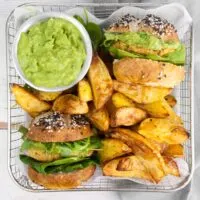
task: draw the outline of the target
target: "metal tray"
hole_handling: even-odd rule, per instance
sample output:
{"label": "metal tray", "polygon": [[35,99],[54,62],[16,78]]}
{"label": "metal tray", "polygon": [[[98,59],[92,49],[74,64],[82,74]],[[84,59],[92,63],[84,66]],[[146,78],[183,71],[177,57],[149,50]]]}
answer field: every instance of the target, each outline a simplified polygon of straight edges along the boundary
{"label": "metal tray", "polygon": [[[177,105],[178,109],[178,114],[182,117],[185,127],[190,134],[190,138],[184,145],[185,153],[184,160],[188,163],[190,175],[185,178],[180,184],[171,184],[170,181],[168,186],[152,185],[142,185],[126,180],[113,180],[102,178],[97,181],[88,182],[78,188],[65,191],[136,191],[169,192],[178,190],[186,186],[190,181],[193,173],[194,163],[194,141],[193,137],[194,133],[193,118],[193,30],[192,24],[185,35],[183,41],[186,46],[187,54],[185,67],[186,71],[186,78],[176,90],[179,96]],[[15,71],[12,60],[12,49],[13,41],[16,32],[15,27],[17,21],[14,17],[13,10],[7,20],[6,28],[7,60],[8,86],[8,121],[9,125],[8,134],[8,169],[11,177],[18,186],[25,190],[34,192],[57,191],[55,190],[48,190],[31,182],[30,179],[21,172],[18,160],[19,149],[22,142],[21,135],[18,131],[19,125],[26,125],[26,114],[16,103],[14,98],[10,90],[10,86],[12,83],[23,84],[23,82]],[[96,3],[72,3],[63,5],[43,4],[32,3],[19,6],[16,9],[20,7],[30,5],[36,7],[41,7],[43,12],[49,12],[54,11],[61,12],[65,10],[73,8],[77,6],[86,8],[98,18],[106,18],[114,11],[119,8],[125,6],[134,6],[141,7],[146,9],[160,6],[162,4],[136,3],[104,3],[100,4]]]}

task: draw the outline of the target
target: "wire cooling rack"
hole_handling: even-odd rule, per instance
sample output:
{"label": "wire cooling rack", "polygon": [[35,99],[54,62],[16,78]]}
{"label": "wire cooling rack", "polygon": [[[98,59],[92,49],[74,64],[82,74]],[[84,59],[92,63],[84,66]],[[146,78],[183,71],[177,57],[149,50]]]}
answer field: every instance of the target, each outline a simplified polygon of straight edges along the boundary
{"label": "wire cooling rack", "polygon": [[[184,160],[188,163],[190,175],[184,179],[180,184],[172,184],[169,182],[168,186],[152,185],[142,185],[126,180],[113,180],[101,177],[101,179],[90,181],[71,191],[142,191],[165,192],[174,191],[182,188],[189,183],[192,175],[194,164],[193,125],[193,101],[193,65],[192,61],[193,51],[193,46],[192,25],[191,25],[185,35],[183,41],[186,46],[186,52],[187,54],[185,67],[186,73],[186,77],[184,82],[182,82],[180,86],[176,88],[176,97],[178,98],[177,111],[184,121],[184,125],[190,135],[190,139],[184,144],[185,154]],[[7,61],[8,83],[8,121],[9,125],[8,134],[8,169],[11,176],[15,183],[23,189],[30,191],[40,192],[49,191],[56,191],[54,190],[48,190],[31,182],[28,177],[23,174],[18,159],[20,146],[22,142],[21,135],[18,131],[19,125],[25,125],[27,118],[25,112],[17,104],[10,90],[10,85],[14,83],[20,84],[24,84],[16,72],[13,65],[12,54],[12,47],[16,31],[16,24],[17,22],[14,16],[14,10],[8,18],[6,29],[7,51]],[[44,4],[46,5],[38,4],[27,4],[34,7],[39,8],[44,12],[49,12],[53,11],[60,12],[73,8],[77,6],[86,8],[90,12],[99,18],[106,18],[114,11],[123,6],[136,6],[144,8],[150,8],[160,6],[153,4],[138,4],[134,3],[124,4],[91,4],[76,4],[54,5]],[[15,10],[20,8],[19,6]]]}

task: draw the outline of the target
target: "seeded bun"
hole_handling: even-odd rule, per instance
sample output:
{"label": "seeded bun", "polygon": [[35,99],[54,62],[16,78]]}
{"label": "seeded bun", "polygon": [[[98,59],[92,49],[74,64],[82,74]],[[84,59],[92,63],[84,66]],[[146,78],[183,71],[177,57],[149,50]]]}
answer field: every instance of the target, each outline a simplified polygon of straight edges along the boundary
{"label": "seeded bun", "polygon": [[155,61],[151,60],[136,58],[124,58],[114,63],[113,67],[113,71],[115,76],[118,81],[128,83],[133,83],[140,84],[148,86],[159,87],[173,88],[176,85],[183,81],[185,77],[185,71],[183,67],[174,65],[174,64]]}
{"label": "seeded bun", "polygon": [[178,35],[176,30],[175,27],[166,20],[151,14],[146,15],[143,19],[139,19],[129,14],[128,14],[124,16],[119,20],[115,23],[114,23],[105,31],[114,32],[142,32],[142,31],[150,33],[160,38],[164,41],[175,41],[175,42],[179,41]]}
{"label": "seeded bun", "polygon": [[49,174],[43,174],[39,173],[32,168],[30,166],[28,169],[28,174],[31,180],[37,184],[43,186],[48,189],[71,189],[81,185],[82,182],[86,181],[94,174],[95,170],[95,165],[91,165],[83,169],[67,173]]}
{"label": "seeded bun", "polygon": [[185,75],[185,71],[183,67],[174,65],[174,64],[155,61],[145,59],[133,58],[124,58],[120,60],[115,62],[114,61],[113,70],[114,74],[116,78],[118,81],[127,83],[132,84],[132,83],[137,84],[142,84],[147,86],[160,87],[172,88],[179,83],[184,80]]}
{"label": "seeded bun", "polygon": [[27,134],[27,138],[34,141],[45,142],[67,142],[79,140],[89,137],[93,135],[93,133],[90,127],[90,124],[86,118],[82,115],[73,115],[61,114],[57,112],[49,112],[42,114],[35,118],[32,122],[30,126],[30,128]]}

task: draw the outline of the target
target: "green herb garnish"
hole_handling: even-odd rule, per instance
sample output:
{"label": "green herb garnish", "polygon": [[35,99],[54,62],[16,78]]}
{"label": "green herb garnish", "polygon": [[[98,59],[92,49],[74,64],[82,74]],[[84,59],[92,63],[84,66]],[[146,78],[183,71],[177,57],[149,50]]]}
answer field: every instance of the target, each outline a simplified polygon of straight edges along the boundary
{"label": "green herb garnish", "polygon": [[86,23],[83,18],[78,15],[74,15],[74,19],[75,18],[84,26],[88,33],[91,39],[94,52],[95,51],[97,51],[100,44],[102,43],[103,39],[103,33],[99,25],[95,24],[96,23],[90,22],[88,20],[88,15],[86,9],[85,11]]}

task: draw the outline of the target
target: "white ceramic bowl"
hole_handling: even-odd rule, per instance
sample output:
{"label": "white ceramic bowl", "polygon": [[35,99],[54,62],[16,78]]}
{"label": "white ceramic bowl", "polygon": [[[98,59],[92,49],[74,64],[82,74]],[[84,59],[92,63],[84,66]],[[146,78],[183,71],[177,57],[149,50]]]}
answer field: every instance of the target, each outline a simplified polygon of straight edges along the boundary
{"label": "white ceramic bowl", "polygon": [[[22,25],[19,29],[16,35],[13,46],[13,57],[14,63],[16,70],[25,83],[38,90],[49,92],[63,91],[72,87],[80,81],[86,74],[90,66],[92,58],[92,46],[90,38],[87,31],[85,29],[81,23],[74,18],[63,13],[50,12],[50,13],[39,14],[39,15],[30,18],[24,23]],[[82,37],[83,42],[84,42],[86,53],[86,58],[84,63],[83,64],[81,71],[78,76],[70,85],[66,86],[62,86],[51,88],[37,86],[35,85],[30,81],[26,78],[22,70],[18,61],[17,53],[18,43],[22,32],[27,32],[31,26],[38,23],[42,21],[48,20],[50,18],[62,18],[70,22],[79,30]]]}

